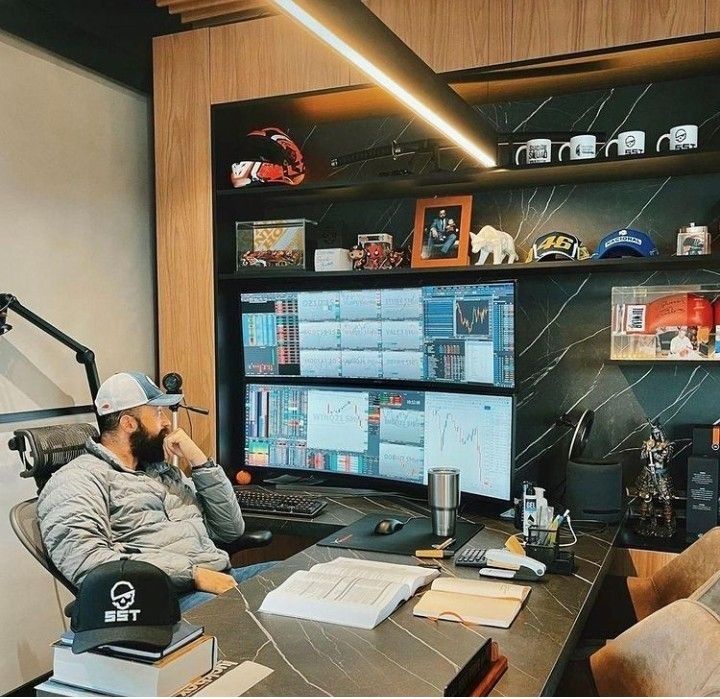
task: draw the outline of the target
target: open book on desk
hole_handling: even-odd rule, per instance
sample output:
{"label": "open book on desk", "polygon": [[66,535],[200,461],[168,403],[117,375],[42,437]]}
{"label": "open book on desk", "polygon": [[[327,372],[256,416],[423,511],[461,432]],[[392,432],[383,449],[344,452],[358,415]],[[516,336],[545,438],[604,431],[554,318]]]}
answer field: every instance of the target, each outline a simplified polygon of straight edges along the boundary
{"label": "open book on desk", "polygon": [[258,611],[290,617],[368,629],[373,628],[390,615],[399,604],[414,595],[416,591],[439,575],[439,571],[420,567],[361,560],[340,557],[331,562],[314,565],[309,571],[297,571],[278,587],[266,596]]}
{"label": "open book on desk", "polygon": [[445,577],[434,581],[430,590],[423,595],[412,612],[417,616],[504,628],[508,628],[514,620],[531,590],[531,587],[508,583],[501,583]]}

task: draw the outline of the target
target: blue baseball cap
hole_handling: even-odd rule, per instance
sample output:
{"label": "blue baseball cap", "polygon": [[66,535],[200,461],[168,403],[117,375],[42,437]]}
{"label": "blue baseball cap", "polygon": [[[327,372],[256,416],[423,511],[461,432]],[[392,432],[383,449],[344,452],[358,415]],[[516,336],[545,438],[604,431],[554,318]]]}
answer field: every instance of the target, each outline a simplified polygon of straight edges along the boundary
{"label": "blue baseball cap", "polygon": [[637,230],[627,228],[614,231],[605,236],[599,243],[593,257],[599,259],[631,256],[638,257],[647,257],[659,255],[658,249],[648,234]]}
{"label": "blue baseball cap", "polygon": [[183,398],[182,394],[164,394],[150,378],[139,372],[123,372],[114,375],[107,379],[99,388],[95,401],[97,411],[100,416],[144,405],[159,406],[172,406],[178,404]]}

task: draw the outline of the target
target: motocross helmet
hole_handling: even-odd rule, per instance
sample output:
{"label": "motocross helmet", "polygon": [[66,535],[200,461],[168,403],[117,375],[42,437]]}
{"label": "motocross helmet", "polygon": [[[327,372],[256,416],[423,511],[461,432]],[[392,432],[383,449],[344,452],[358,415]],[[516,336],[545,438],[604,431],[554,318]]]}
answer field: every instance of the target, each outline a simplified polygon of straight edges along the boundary
{"label": "motocross helmet", "polygon": [[299,148],[287,134],[275,127],[265,127],[251,132],[246,136],[238,150],[238,160],[232,163],[230,177],[233,187],[237,188],[253,184],[277,184],[298,185],[303,181],[306,171],[302,154]]}

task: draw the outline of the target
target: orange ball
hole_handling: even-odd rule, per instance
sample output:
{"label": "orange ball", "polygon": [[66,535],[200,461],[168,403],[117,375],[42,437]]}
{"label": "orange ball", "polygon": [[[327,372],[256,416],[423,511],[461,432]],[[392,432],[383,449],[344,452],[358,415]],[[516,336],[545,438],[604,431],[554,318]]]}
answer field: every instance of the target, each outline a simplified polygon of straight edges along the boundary
{"label": "orange ball", "polygon": [[235,478],[236,482],[240,485],[247,485],[251,483],[252,477],[249,471],[241,470],[237,472]]}

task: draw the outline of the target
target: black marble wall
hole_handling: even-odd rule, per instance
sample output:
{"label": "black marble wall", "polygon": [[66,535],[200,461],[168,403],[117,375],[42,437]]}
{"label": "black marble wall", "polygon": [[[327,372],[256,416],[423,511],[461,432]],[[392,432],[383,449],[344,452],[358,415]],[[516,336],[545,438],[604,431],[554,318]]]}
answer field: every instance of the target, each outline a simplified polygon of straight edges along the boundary
{"label": "black marble wall", "polygon": [[[612,286],[720,283],[720,270],[607,274],[574,273],[521,279],[518,287],[517,330],[517,386],[516,473],[556,487],[562,480],[570,431],[554,426],[555,419],[572,407],[594,409],[595,423],[584,457],[622,458],[627,481],[631,481],[639,466],[638,448],[647,431],[647,418],[660,419],[679,444],[674,463],[675,476],[682,485],[692,425],[719,421],[720,368],[713,364],[667,364],[626,365],[610,364],[610,297]],[[603,235],[622,226],[648,231],[664,255],[674,253],[677,228],[690,222],[711,225],[717,250],[717,222],[720,211],[720,175],[698,175],[649,180],[532,188],[477,193],[473,197],[472,230],[489,223],[513,235],[522,260],[535,237],[554,229],[577,234],[592,252]],[[698,123],[702,148],[720,148],[720,93],[715,76],[676,81],[625,87],[504,104],[482,105],[475,108],[499,130],[514,139],[540,132],[593,131],[611,138],[622,130],[639,129],[646,131],[646,152],[654,152],[655,140],[675,124]],[[426,155],[365,162],[330,171],[328,157],[382,144],[434,136],[416,119],[392,117],[340,123],[309,124],[274,101],[219,109],[214,114],[216,181],[223,187],[238,136],[256,127],[271,124],[286,128],[307,156],[311,181],[375,179],[380,172],[401,169],[427,173],[433,166]],[[399,199],[357,203],[272,207],[244,202],[241,208],[226,207],[217,225],[230,236],[233,219],[305,217],[318,221],[313,244],[324,247],[352,245],[359,232],[393,232],[396,244],[410,241],[415,200]],[[469,165],[456,150],[442,151],[441,167],[457,171]]]}

